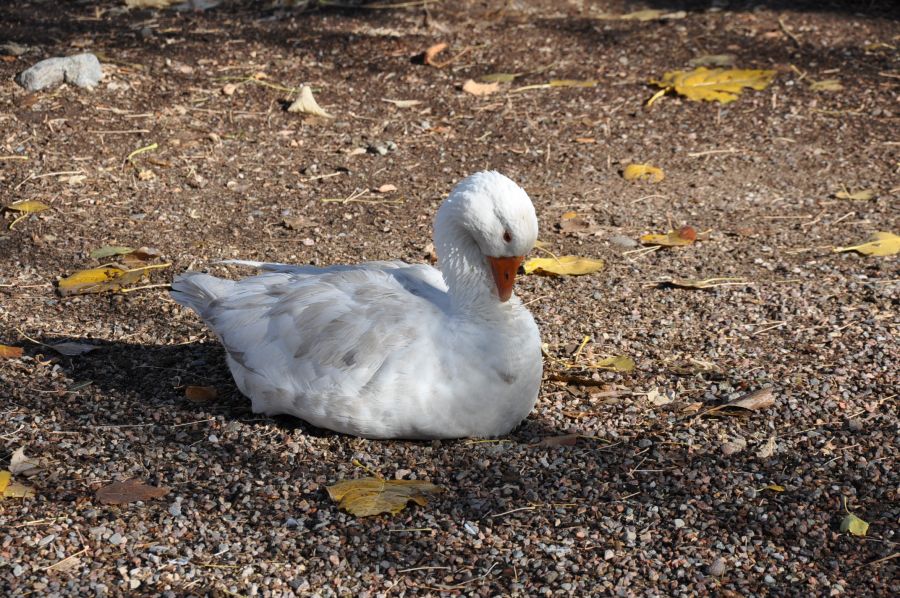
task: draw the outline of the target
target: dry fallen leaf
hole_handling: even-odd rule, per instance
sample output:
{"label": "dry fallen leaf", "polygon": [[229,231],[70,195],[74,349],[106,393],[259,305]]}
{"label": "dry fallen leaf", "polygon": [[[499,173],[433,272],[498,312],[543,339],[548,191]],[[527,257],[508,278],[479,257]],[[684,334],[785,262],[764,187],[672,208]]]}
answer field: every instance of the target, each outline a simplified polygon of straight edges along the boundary
{"label": "dry fallen leaf", "polygon": [[60,354],[68,356],[78,356],[100,348],[95,345],[75,342],[63,342],[47,345],[47,346]]}
{"label": "dry fallen leaf", "polygon": [[103,504],[126,504],[139,501],[145,501],[165,496],[170,492],[170,488],[163,486],[153,486],[147,485],[140,481],[132,478],[124,481],[112,483],[97,490],[95,496],[98,501]]}
{"label": "dry fallen leaf", "polygon": [[577,433],[544,438],[539,442],[537,446],[549,447],[570,446],[576,445],[578,437]]}
{"label": "dry fallen leaf", "polygon": [[15,225],[32,214],[35,214],[50,209],[50,206],[39,201],[33,200],[22,200],[3,207],[2,210],[18,212],[20,215],[15,218],[8,227],[11,231]]}
{"label": "dry fallen leaf", "polygon": [[748,70],[699,67],[691,71],[676,71],[666,72],[661,80],[650,82],[662,88],[647,102],[648,106],[653,104],[657,99],[669,91],[673,91],[691,100],[700,101],[716,101],[723,104],[735,101],[745,87],[762,90],[769,86],[777,72],[773,70]]}
{"label": "dry fallen leaf", "polygon": [[870,200],[876,197],[875,191],[871,189],[868,189],[852,192],[845,190],[834,193],[835,198],[856,201],[865,201]]}
{"label": "dry fallen leaf", "polygon": [[403,510],[410,500],[421,506],[427,505],[429,496],[437,494],[443,491],[441,487],[422,480],[388,480],[372,477],[342,481],[327,487],[329,497],[338,502],[339,507],[359,517],[363,517],[385,513],[397,514]]}
{"label": "dry fallen leaf", "polygon": [[859,245],[844,247],[838,247],[834,248],[834,252],[842,252],[855,251],[863,255],[880,256],[888,256],[896,254],[900,251],[900,236],[887,232],[876,232],[870,237],[870,241]]}
{"label": "dry fallen leaf", "polygon": [[661,169],[648,164],[628,164],[623,171],[623,177],[629,181],[648,179],[654,182],[661,182],[665,177],[664,173]]}
{"label": "dry fallen leaf", "polygon": [[588,217],[582,216],[575,212],[571,211],[563,214],[558,225],[560,232],[565,234],[590,233],[596,232],[598,229],[597,225]]}
{"label": "dry fallen leaf", "polygon": [[568,255],[563,256],[548,258],[533,258],[525,262],[523,267],[526,274],[539,274],[561,276],[575,276],[588,274],[596,272],[603,268],[604,262],[601,260]]}
{"label": "dry fallen leaf", "polygon": [[434,60],[436,56],[445,50],[448,46],[448,43],[443,42],[432,45],[424,52],[423,58],[423,62],[427,65],[438,66]]}
{"label": "dry fallen leaf", "polygon": [[26,456],[24,452],[24,447],[20,447],[13,452],[10,461],[9,471],[14,475],[22,475],[27,477],[35,474],[39,472],[41,463],[39,459]]}
{"label": "dry fallen leaf", "polygon": [[840,91],[845,89],[838,79],[827,79],[825,80],[810,82],[810,89],[813,91]]}
{"label": "dry fallen leaf", "polygon": [[679,229],[670,231],[665,234],[647,234],[640,237],[641,243],[648,245],[671,246],[684,246],[692,244],[697,238],[696,230],[690,226],[684,226]]}
{"label": "dry fallen leaf", "polygon": [[23,484],[12,481],[12,472],[3,469],[0,473],[0,498],[26,498],[34,496],[34,489]]}
{"label": "dry fallen leaf", "polygon": [[741,437],[735,437],[733,440],[723,443],[721,448],[722,452],[726,457],[740,452],[746,447],[747,443],[745,439]]}
{"label": "dry fallen leaf", "polygon": [[486,83],[511,83],[517,78],[523,75],[525,73],[493,73],[479,77],[479,81]]}
{"label": "dry fallen leaf", "polygon": [[313,95],[312,90],[309,86],[303,85],[300,89],[299,97],[287,108],[287,111],[293,113],[303,113],[330,119],[334,117],[319,106]]}
{"label": "dry fallen leaf", "polygon": [[218,395],[218,392],[216,388],[211,386],[198,386],[190,385],[185,388],[185,397],[189,400],[196,403],[205,403],[210,402],[216,399]]}
{"label": "dry fallen leaf", "polygon": [[770,408],[775,404],[774,393],[772,387],[765,387],[760,389],[750,392],[724,405],[723,408],[734,408],[752,411],[758,411]]}
{"label": "dry fallen leaf", "polygon": [[286,228],[292,230],[298,230],[309,227],[315,224],[306,217],[302,215],[290,216],[283,218],[282,225]]}
{"label": "dry fallen leaf", "polygon": [[71,555],[46,568],[47,571],[63,573],[74,569],[82,565],[82,561],[77,555]]}
{"label": "dry fallen leaf", "polygon": [[686,11],[678,11],[672,12],[656,9],[645,9],[623,14],[616,14],[602,13],[594,17],[600,20],[628,20],[641,21],[664,20],[672,20],[685,18],[687,15]]}
{"label": "dry fallen leaf", "polygon": [[0,358],[16,359],[21,357],[23,354],[23,348],[21,347],[9,346],[0,344]]}
{"label": "dry fallen leaf", "polygon": [[104,246],[94,250],[89,254],[92,259],[102,259],[116,255],[122,255],[130,253],[135,250],[133,248],[124,246]]}
{"label": "dry fallen leaf", "polygon": [[843,500],[844,505],[844,509],[847,514],[842,521],[840,528],[842,532],[849,532],[853,535],[862,537],[866,536],[869,525],[867,522],[853,514],[848,510],[847,505],[846,496]]}
{"label": "dry fallen leaf", "polygon": [[382,98],[382,101],[392,104],[398,108],[404,108],[413,107],[422,104],[422,101],[418,100],[398,100],[392,99]]}
{"label": "dry fallen leaf", "polygon": [[583,80],[561,79],[552,80],[547,83],[523,86],[511,90],[512,93],[538,89],[563,88],[585,88],[594,87],[598,84],[598,80]]}
{"label": "dry fallen leaf", "polygon": [[706,290],[726,286],[739,286],[748,284],[746,280],[738,277],[722,277],[718,278],[712,278],[700,280],[696,279],[674,278],[659,283],[660,285],[681,288]]}
{"label": "dry fallen leaf", "polygon": [[477,96],[484,96],[492,94],[499,90],[499,82],[485,83],[479,83],[469,78],[462,86],[462,90],[467,93]]}
{"label": "dry fallen leaf", "polygon": [[776,448],[776,440],[775,436],[771,436],[762,447],[759,448],[756,455],[759,459],[767,459],[771,457],[774,453]]}
{"label": "dry fallen leaf", "polygon": [[776,484],[770,484],[760,489],[760,491],[765,491],[767,490],[775,492],[783,492],[787,489],[784,486]]}
{"label": "dry fallen leaf", "polygon": [[605,358],[595,362],[589,363],[584,366],[589,369],[604,369],[612,371],[628,373],[634,370],[635,366],[635,362],[631,358],[624,355],[618,355]]}
{"label": "dry fallen leaf", "polygon": [[653,388],[646,395],[649,402],[656,406],[663,406],[672,402],[672,400],[668,395],[664,393],[660,393],[658,389]]}
{"label": "dry fallen leaf", "polygon": [[4,206],[4,210],[16,211],[25,214],[38,213],[50,209],[50,206],[42,202],[34,200],[21,200],[8,205]]}
{"label": "dry fallen leaf", "polygon": [[151,270],[170,266],[170,264],[160,264],[145,266],[133,269],[128,269],[114,264],[78,271],[60,280],[58,284],[58,291],[61,296],[66,296],[78,294],[99,293],[109,291],[117,291],[128,285],[136,283]]}

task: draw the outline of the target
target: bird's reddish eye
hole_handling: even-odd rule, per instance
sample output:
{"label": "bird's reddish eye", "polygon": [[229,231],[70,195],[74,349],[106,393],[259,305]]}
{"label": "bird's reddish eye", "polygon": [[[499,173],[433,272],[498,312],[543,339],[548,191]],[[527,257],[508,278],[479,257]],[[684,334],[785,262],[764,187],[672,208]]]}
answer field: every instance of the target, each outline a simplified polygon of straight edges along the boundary
{"label": "bird's reddish eye", "polygon": [[507,243],[511,242],[512,238],[511,234],[509,231],[505,231],[503,235],[503,240]]}

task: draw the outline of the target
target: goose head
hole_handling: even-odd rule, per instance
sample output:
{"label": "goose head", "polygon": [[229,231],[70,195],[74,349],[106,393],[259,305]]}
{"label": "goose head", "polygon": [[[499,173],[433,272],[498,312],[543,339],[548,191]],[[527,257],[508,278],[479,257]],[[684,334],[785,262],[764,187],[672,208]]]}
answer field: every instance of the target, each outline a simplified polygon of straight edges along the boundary
{"label": "goose head", "polygon": [[439,208],[435,221],[435,247],[440,267],[452,297],[473,300],[491,298],[495,301],[506,302],[511,298],[516,273],[526,254],[533,248],[538,232],[538,223],[533,205],[526,192],[506,176],[493,171],[486,171],[471,175],[459,183]]}

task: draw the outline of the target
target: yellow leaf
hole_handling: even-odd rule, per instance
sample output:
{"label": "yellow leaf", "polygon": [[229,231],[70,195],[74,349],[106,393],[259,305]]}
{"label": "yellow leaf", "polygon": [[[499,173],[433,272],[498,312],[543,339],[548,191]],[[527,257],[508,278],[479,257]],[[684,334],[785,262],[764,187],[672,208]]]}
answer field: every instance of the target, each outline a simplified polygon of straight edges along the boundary
{"label": "yellow leaf", "polygon": [[548,83],[549,87],[594,87],[598,84],[597,80],[582,80],[561,79],[557,80],[552,80]]}
{"label": "yellow leaf", "polygon": [[429,496],[444,491],[441,487],[422,480],[388,480],[372,477],[342,481],[326,488],[330,497],[339,503],[339,507],[359,517],[363,517],[385,513],[397,514],[403,510],[410,500],[423,507],[427,504]]}
{"label": "yellow leaf", "polygon": [[623,177],[629,181],[639,180],[647,178],[655,182],[659,182],[663,180],[665,176],[663,171],[659,168],[646,164],[628,164],[623,171]]}
{"label": "yellow leaf", "polygon": [[5,209],[20,212],[24,214],[38,213],[50,209],[50,206],[39,201],[33,200],[22,200],[5,206]]}
{"label": "yellow leaf", "polygon": [[31,487],[15,482],[11,481],[12,475],[10,471],[2,470],[0,473],[0,498],[26,498],[34,496],[34,491]]}
{"label": "yellow leaf", "polygon": [[771,484],[762,488],[761,491],[769,490],[775,492],[783,492],[787,489],[784,486],[775,484]]}
{"label": "yellow leaf", "polygon": [[810,84],[810,89],[814,91],[840,91],[845,89],[838,79],[825,79],[827,80],[815,81]]}
{"label": "yellow leaf", "polygon": [[853,535],[860,536],[866,536],[869,525],[867,522],[851,513],[848,513],[846,517],[842,520],[840,528],[842,532],[849,532]]}
{"label": "yellow leaf", "polygon": [[171,264],[156,264],[133,269],[129,269],[116,265],[110,265],[78,271],[71,275],[60,280],[58,284],[58,293],[63,296],[78,294],[99,293],[107,291],[118,291],[124,286],[138,282],[149,270],[166,267]]}
{"label": "yellow leaf", "polygon": [[603,269],[604,263],[602,260],[567,255],[556,258],[534,258],[525,262],[524,267],[525,274],[539,274],[565,276],[568,275],[572,276],[583,275],[593,273]]}
{"label": "yellow leaf", "polygon": [[287,111],[294,113],[303,113],[326,118],[335,118],[319,106],[312,93],[312,89],[308,86],[304,85],[300,87],[300,96],[288,107]]}
{"label": "yellow leaf", "polygon": [[499,82],[479,83],[469,78],[463,85],[461,89],[465,92],[477,96],[484,96],[492,94],[499,90]]}
{"label": "yellow leaf", "polygon": [[91,250],[90,257],[94,259],[101,259],[113,256],[114,255],[122,255],[130,253],[135,250],[133,248],[124,246],[105,246],[92,251]]}
{"label": "yellow leaf", "polygon": [[838,247],[834,248],[834,252],[840,252],[855,251],[864,255],[881,256],[888,256],[896,254],[900,251],[900,236],[887,232],[876,232],[870,237],[870,241],[859,245],[844,247]]}
{"label": "yellow leaf", "polygon": [[599,81],[595,80],[581,80],[560,79],[556,80],[552,80],[547,83],[521,86],[510,91],[513,93],[537,89],[562,88],[581,87],[579,88],[595,87]]}
{"label": "yellow leaf", "polygon": [[635,362],[629,357],[622,355],[607,357],[597,362],[589,364],[587,367],[593,369],[605,369],[618,372],[625,372],[625,373],[633,371],[635,367]]}
{"label": "yellow leaf", "polygon": [[0,358],[6,358],[13,359],[21,357],[23,353],[23,349],[21,347],[17,347],[4,345],[0,345]]}
{"label": "yellow leaf", "polygon": [[665,234],[647,234],[640,237],[640,241],[646,245],[675,246],[683,246],[692,244],[696,240],[697,236],[695,229],[690,226],[685,226],[677,230],[672,230]]}
{"label": "yellow leaf", "polygon": [[662,93],[673,91],[691,100],[716,101],[722,103],[728,103],[736,100],[744,88],[748,87],[757,90],[762,90],[770,85],[777,72],[772,70],[754,70],[728,69],[699,67],[691,71],[676,71],[666,72],[661,80],[650,82],[662,88],[662,92],[655,95],[647,104],[651,105]]}
{"label": "yellow leaf", "polygon": [[837,192],[835,193],[835,197],[839,199],[843,199],[855,201],[865,201],[873,199],[875,196],[875,191],[871,189],[859,190],[861,191],[851,192],[846,190]]}

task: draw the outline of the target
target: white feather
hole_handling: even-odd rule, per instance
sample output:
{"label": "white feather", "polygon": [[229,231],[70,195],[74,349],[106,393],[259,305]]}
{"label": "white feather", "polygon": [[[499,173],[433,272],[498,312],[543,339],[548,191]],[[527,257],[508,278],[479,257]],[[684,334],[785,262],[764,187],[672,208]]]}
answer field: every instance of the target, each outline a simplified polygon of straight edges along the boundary
{"label": "white feather", "polygon": [[196,311],[222,341],[232,373],[240,390],[252,400],[253,411],[269,414],[288,413],[325,428],[359,436],[381,438],[443,438],[505,435],[530,412],[537,398],[542,368],[539,333],[533,318],[516,297],[501,303],[494,289],[486,256],[522,255],[532,248],[538,230],[532,204],[523,190],[497,172],[479,173],[461,182],[437,213],[435,237],[441,269],[398,262],[377,262],[325,268],[228,260],[264,270],[262,274],[235,282],[189,271],[173,281],[173,298]]}

